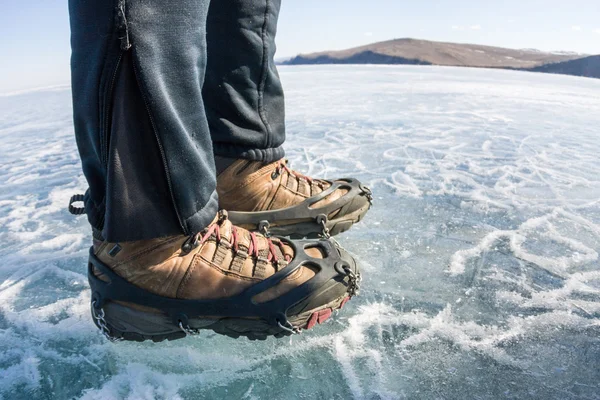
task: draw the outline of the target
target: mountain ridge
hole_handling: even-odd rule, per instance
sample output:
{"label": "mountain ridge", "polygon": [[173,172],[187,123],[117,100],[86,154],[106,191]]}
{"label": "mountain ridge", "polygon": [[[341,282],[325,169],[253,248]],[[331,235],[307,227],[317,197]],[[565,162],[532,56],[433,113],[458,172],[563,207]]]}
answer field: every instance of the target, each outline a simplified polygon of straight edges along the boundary
{"label": "mountain ridge", "polygon": [[[321,64],[391,64],[430,65],[493,68],[558,73],[596,78],[600,78],[600,61],[593,56],[569,52],[546,52],[534,49],[511,49],[493,46],[444,42],[439,42],[408,38],[383,41],[343,50],[318,52],[298,55],[282,63],[284,65]],[[590,58],[584,62],[574,62],[574,61]]]}

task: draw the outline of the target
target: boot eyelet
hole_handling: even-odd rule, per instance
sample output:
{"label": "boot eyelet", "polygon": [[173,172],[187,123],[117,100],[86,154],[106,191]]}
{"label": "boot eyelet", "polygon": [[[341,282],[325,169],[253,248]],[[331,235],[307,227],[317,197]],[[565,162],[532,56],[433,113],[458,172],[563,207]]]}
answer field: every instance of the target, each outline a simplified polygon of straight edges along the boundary
{"label": "boot eyelet", "polygon": [[274,180],[278,178],[280,174],[279,175],[279,171],[275,170],[271,175],[271,179]]}

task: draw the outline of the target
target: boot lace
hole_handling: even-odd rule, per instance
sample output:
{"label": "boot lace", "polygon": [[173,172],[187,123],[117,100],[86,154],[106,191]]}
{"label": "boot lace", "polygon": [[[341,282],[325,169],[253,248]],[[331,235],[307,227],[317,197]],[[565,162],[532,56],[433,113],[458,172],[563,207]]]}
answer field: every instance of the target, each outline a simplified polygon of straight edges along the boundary
{"label": "boot lace", "polygon": [[273,173],[272,178],[274,179],[280,175],[284,172],[291,176],[292,176],[298,180],[303,180],[307,182],[312,187],[313,183],[320,187],[321,190],[325,189],[326,182],[318,179],[314,179],[298,172],[288,167],[288,160],[280,160]]}
{"label": "boot lace", "polygon": [[[221,225],[227,218],[227,213],[223,209],[220,213],[218,221],[209,226],[205,231],[197,233],[194,237],[194,243],[201,245],[214,235],[217,245],[221,240]],[[266,239],[268,247],[267,261],[277,267],[280,257],[276,250],[279,250],[287,264],[292,260],[290,254],[285,254],[285,249],[283,244],[280,240],[274,241],[270,238],[260,235]],[[250,237],[250,241],[247,253],[251,256],[258,258],[260,257],[259,251],[258,236],[255,232],[249,232]],[[239,250],[239,239],[240,235],[237,227],[232,226],[231,239],[231,245],[236,254]]]}

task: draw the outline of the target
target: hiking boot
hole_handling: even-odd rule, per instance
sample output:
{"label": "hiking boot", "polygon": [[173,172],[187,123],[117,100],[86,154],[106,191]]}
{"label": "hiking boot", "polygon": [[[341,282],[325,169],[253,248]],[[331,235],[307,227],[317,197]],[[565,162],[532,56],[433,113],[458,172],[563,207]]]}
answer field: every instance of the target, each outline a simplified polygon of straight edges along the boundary
{"label": "hiking boot", "polygon": [[328,318],[333,310],[341,308],[351,297],[357,294],[360,274],[353,258],[330,240],[313,240],[293,241],[280,238],[269,238],[233,225],[222,210],[212,224],[199,234],[191,236],[176,236],[132,242],[110,243],[95,235],[94,245],[90,251],[89,278],[92,294],[92,314],[95,323],[108,338],[140,341],[149,340],[157,341],[178,339],[206,328],[231,337],[245,336],[251,339],[265,339],[269,336],[281,337],[309,329]]}
{"label": "hiking boot", "polygon": [[295,238],[324,236],[329,237],[348,230],[354,223],[359,222],[370,208],[372,201],[371,191],[355,179],[338,179],[330,181],[310,178],[290,169],[287,165],[287,160],[282,160],[267,164],[260,162],[240,159],[235,161],[217,176],[217,189],[220,207],[229,210],[229,216],[232,222],[248,229],[257,229],[264,232],[268,231],[274,234]]}

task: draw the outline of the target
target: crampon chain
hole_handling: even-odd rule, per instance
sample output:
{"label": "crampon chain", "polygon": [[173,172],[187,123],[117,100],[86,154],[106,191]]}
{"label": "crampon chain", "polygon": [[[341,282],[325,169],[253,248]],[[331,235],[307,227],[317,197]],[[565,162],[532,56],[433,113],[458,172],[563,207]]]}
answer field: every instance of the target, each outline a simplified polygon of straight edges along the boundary
{"label": "crampon chain", "polygon": [[92,301],[92,317],[96,320],[98,327],[101,332],[109,341],[113,342],[117,342],[122,340],[122,338],[119,338],[112,335],[110,329],[107,325],[105,318],[105,312],[103,308],[96,308],[96,301]]}

